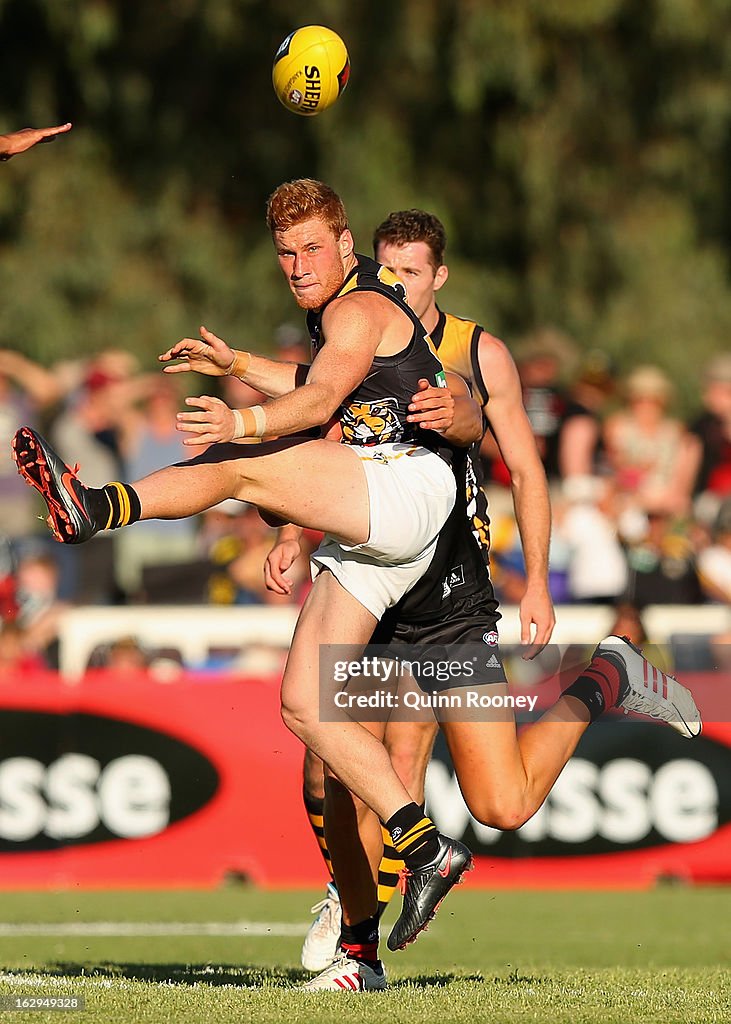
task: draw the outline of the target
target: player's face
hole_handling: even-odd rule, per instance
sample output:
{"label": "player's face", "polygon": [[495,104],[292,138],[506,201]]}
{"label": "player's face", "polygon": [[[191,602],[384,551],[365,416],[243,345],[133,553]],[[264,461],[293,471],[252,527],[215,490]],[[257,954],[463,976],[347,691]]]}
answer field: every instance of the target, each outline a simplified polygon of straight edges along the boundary
{"label": "player's face", "polygon": [[345,231],[338,239],[326,223],[318,218],[312,218],[288,229],[274,233],[274,242],[279,263],[297,303],[303,309],[319,309],[338,292],[346,276],[346,265],[353,252],[353,241],[349,231]]}
{"label": "player's face", "polygon": [[419,318],[423,317],[435,301],[435,294],[442,282],[438,281],[439,271],[435,271],[431,258],[431,252],[426,242],[413,242],[402,245],[386,242],[380,242],[377,247],[376,254],[377,261],[385,266],[397,276],[406,287],[409,304]]}

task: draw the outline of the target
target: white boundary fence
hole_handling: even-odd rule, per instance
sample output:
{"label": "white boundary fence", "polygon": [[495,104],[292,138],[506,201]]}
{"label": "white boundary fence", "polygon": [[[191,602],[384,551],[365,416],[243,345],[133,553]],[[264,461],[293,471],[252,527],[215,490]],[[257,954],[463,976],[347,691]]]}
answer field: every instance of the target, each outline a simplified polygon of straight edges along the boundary
{"label": "white boundary fence", "polygon": [[[72,682],[83,674],[93,652],[101,646],[126,637],[133,637],[145,648],[177,651],[184,665],[194,667],[204,664],[212,651],[223,649],[234,651],[251,645],[288,648],[298,613],[298,608],[282,607],[139,606],[107,607],[92,606],[73,609],[64,615],[60,628],[60,672]],[[731,630],[731,607],[722,605],[678,606],[655,605],[643,610],[643,619],[650,641],[663,644],[675,635],[714,635]],[[601,639],[611,626],[615,614],[609,606],[561,606],[556,609],[557,622],[552,641],[558,644],[592,644]],[[520,638],[518,611],[515,606],[505,606],[499,626],[501,641],[516,644]]]}

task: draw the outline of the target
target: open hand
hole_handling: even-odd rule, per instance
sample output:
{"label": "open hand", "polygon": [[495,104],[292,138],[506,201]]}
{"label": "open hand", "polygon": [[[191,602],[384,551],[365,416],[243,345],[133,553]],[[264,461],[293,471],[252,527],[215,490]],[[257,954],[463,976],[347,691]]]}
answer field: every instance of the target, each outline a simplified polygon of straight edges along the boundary
{"label": "open hand", "polygon": [[176,429],[195,436],[184,439],[183,444],[187,446],[204,445],[220,442],[229,442],[234,438],[236,425],[233,411],[220,399],[208,396],[185,398],[186,405],[200,408],[201,412],[179,412],[176,417]]}
{"label": "open hand", "polygon": [[58,126],[40,129],[28,128],[0,136],[0,159],[6,160],[33,147],[39,142],[52,142],[56,135],[69,131],[72,126],[70,122]]}
{"label": "open hand", "polygon": [[184,338],[157,358],[166,364],[172,360],[180,360],[180,362],[163,367],[165,373],[177,373],[191,371],[213,376],[227,376],[236,355],[227,343],[201,325],[200,330],[201,339]]}

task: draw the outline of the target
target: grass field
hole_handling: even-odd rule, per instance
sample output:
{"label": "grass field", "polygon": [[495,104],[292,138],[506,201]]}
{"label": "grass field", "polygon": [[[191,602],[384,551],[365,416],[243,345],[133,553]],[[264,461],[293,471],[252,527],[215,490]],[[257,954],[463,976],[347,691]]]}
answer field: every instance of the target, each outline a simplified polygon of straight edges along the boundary
{"label": "grass field", "polygon": [[705,1024],[731,1021],[731,889],[668,888],[639,893],[528,893],[470,891],[468,886],[450,896],[430,931],[404,953],[385,955],[391,988],[387,993],[307,995],[297,991],[301,938],[309,921],[308,908],[320,893],[267,893],[233,885],[214,892],[136,892],[3,894],[0,913],[0,995],[84,996],[85,1011],[0,1013],[7,1020],[162,1024],[169,1021],[223,1023],[300,1021],[417,1024],[451,1022],[611,1024]]}

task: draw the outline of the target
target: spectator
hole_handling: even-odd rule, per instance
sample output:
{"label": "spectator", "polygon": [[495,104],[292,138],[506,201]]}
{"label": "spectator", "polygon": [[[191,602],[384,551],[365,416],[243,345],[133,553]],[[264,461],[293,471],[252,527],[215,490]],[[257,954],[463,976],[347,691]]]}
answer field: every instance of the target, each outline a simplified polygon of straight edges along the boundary
{"label": "spectator", "polygon": [[275,331],[274,338],[276,349],[274,358],[281,361],[307,365],[311,364],[311,343],[308,335],[300,325],[287,322],[280,325]]}
{"label": "spectator", "polygon": [[[125,402],[118,412],[118,448],[124,467],[124,478],[138,479],[170,464],[188,459],[194,452],[183,445],[183,436],[176,430],[176,415],[182,405],[176,379],[160,374],[153,374],[137,380],[134,391],[142,396],[142,405]],[[115,570],[117,582],[128,597],[135,597],[142,592],[144,571],[152,567],[169,566],[184,566],[197,558],[197,524],[195,519],[177,520],[151,520],[135,524],[131,529],[115,535]],[[175,573],[168,576],[171,586],[175,586]],[[164,593],[158,593],[158,600],[166,601]]]}
{"label": "spectator", "polygon": [[721,505],[713,528],[713,542],[698,555],[698,570],[704,592],[710,600],[731,604],[731,498],[727,498]]}
{"label": "spectator", "polygon": [[38,652],[31,650],[28,644],[25,631],[17,623],[5,621],[0,627],[0,682],[13,682],[18,681],[11,674],[19,675],[43,670],[47,667],[45,662]]}
{"label": "spectator", "polygon": [[[15,556],[9,540],[0,535],[0,621],[14,621],[18,611],[16,597]],[[3,506],[0,499],[0,512]]]}
{"label": "spectator", "polygon": [[265,588],[263,570],[264,562],[272,546],[273,530],[264,522],[255,507],[230,499],[205,512],[202,538],[207,546],[208,554],[214,569],[209,581],[209,601],[214,604],[237,605],[260,604],[287,604],[300,599],[302,590],[309,580],[307,560],[301,557],[288,571],[293,583],[293,598],[278,596]]}
{"label": "spectator", "polygon": [[58,632],[61,618],[68,606],[59,596],[59,572],[58,565],[54,558],[42,552],[36,552],[21,558],[16,572],[16,598],[18,607],[17,622],[24,632],[26,648],[42,657],[53,668],[58,667]]}
{"label": "spectator", "polygon": [[588,476],[572,476],[563,482],[562,499],[556,506],[556,532],[562,539],[568,550],[568,588],[571,600],[586,603],[613,603],[624,593],[628,579],[627,561],[617,536],[617,532],[612,515],[612,485],[604,478]]}
{"label": "spectator", "polygon": [[[122,457],[120,447],[120,420],[137,392],[136,363],[128,354],[109,350],[101,353],[83,366],[80,383],[69,392],[65,406],[54,420],[49,431],[51,441],[65,460],[77,459],[90,480],[98,483],[122,477]],[[64,597],[82,604],[109,604],[119,599],[114,570],[114,540],[110,533],[101,533],[81,549],[61,547],[59,554],[62,575],[61,589]],[[74,368],[66,367],[66,372],[70,383]]]}
{"label": "spectator", "polygon": [[7,539],[17,541],[32,534],[36,512],[39,508],[36,497],[19,476],[11,456],[11,440],[19,426],[26,423],[36,424],[39,412],[47,408],[59,399],[60,391],[54,374],[17,352],[9,349],[0,349],[0,506],[2,513],[0,532]]}
{"label": "spectator", "polygon": [[537,331],[518,348],[516,362],[523,390],[523,400],[546,472],[550,482],[559,479],[559,439],[561,428],[568,404],[568,397],[559,380],[574,358],[574,347],[572,342],[555,329],[544,328]]}
{"label": "spectator", "polygon": [[627,548],[627,557],[630,570],[626,598],[640,608],[653,604],[699,604],[703,602],[703,594],[697,574],[695,552],[687,530],[686,524],[666,514],[651,513],[646,516],[644,534],[636,538]]}
{"label": "spectator", "polygon": [[611,635],[624,636],[641,649],[647,644],[648,638],[640,610],[636,605],[626,601],[618,603],[615,607],[615,619],[607,633]]}
{"label": "spectator", "polygon": [[130,635],[119,639],[110,644],[102,664],[104,668],[110,671],[122,674],[135,673],[146,674],[149,664],[149,657],[136,639]]}
{"label": "spectator", "polygon": [[603,413],[615,392],[615,380],[610,370],[608,360],[604,353],[597,351],[587,357],[571,389],[561,425],[558,440],[558,464],[561,477],[565,480],[573,476],[590,477],[608,472],[603,441]]}
{"label": "spectator", "polygon": [[722,353],[711,360],[705,369],[702,396],[704,411],[691,425],[690,430],[700,443],[696,456],[696,469],[693,494],[708,497],[715,514],[722,499],[731,496],[731,353]]}
{"label": "spectator", "polygon": [[[564,334],[551,328],[541,328],[519,341],[515,351],[515,359],[522,386],[525,408],[550,484],[559,478],[558,445],[560,430],[567,405],[567,396],[559,380],[561,373],[565,373],[575,359],[574,345]],[[487,431],[483,438],[480,453],[485,482],[492,491],[494,486],[506,489],[510,487],[510,477],[491,432]]]}
{"label": "spectator", "polygon": [[631,602],[623,601],[615,606],[615,620],[607,632],[612,635],[625,636],[637,647],[642,651],[645,657],[652,660],[655,665],[667,673],[674,672],[674,660],[666,644],[658,645],[651,642],[648,637],[640,608]]}
{"label": "spectator", "polygon": [[657,366],[638,366],[626,380],[626,405],[607,419],[604,435],[609,463],[614,473],[619,494],[625,496],[627,503],[648,513],[682,515],[686,513],[689,505],[693,468],[693,456],[696,446],[679,420],[668,416],[667,411],[673,392],[669,378]]}

